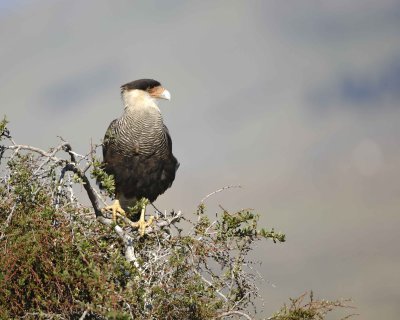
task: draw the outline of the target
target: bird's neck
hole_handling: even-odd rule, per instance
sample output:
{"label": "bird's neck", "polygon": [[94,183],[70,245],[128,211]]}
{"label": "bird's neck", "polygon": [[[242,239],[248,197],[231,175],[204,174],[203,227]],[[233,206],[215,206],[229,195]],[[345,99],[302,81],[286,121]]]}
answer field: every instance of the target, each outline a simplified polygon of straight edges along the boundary
{"label": "bird's neck", "polygon": [[123,93],[122,97],[125,109],[125,112],[136,112],[140,110],[147,110],[156,111],[160,114],[160,110],[157,104],[156,99],[152,98],[148,93],[140,90],[134,90],[127,92]]}

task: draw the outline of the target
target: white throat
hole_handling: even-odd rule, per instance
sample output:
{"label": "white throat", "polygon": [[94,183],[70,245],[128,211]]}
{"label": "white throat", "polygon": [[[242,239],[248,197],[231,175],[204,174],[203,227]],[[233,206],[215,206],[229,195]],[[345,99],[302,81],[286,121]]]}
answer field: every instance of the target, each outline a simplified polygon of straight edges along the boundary
{"label": "white throat", "polygon": [[127,91],[123,92],[122,97],[125,109],[147,108],[152,108],[156,109],[160,111],[157,103],[157,99],[154,98],[150,96],[151,95],[146,92],[141,90],[129,90],[131,91]]}

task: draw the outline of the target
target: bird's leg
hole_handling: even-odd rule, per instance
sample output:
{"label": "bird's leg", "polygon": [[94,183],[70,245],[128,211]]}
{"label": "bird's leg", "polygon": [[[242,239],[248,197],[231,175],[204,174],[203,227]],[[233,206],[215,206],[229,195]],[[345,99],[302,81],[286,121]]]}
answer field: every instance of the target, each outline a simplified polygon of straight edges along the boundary
{"label": "bird's leg", "polygon": [[116,223],[117,213],[118,213],[121,215],[126,216],[126,214],[124,210],[122,208],[118,199],[116,199],[114,203],[111,205],[103,208],[102,210],[103,212],[106,211],[111,210],[112,212],[112,218],[114,223]]}
{"label": "bird's leg", "polygon": [[154,219],[154,216],[150,216],[147,222],[145,220],[145,213],[146,207],[149,202],[149,200],[144,198],[140,200],[141,204],[141,213],[140,218],[137,222],[133,222],[132,225],[132,227],[136,227],[139,229],[140,235],[141,236],[143,236],[145,232],[145,228],[151,225]]}

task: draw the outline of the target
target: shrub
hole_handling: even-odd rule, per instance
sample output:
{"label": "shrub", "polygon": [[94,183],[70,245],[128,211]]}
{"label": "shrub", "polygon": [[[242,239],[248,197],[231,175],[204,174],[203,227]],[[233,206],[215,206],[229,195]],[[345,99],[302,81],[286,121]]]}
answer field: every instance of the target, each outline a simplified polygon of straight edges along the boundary
{"label": "shrub", "polygon": [[[101,163],[95,158],[95,148],[86,156],[76,154],[65,140],[48,152],[31,146],[18,145],[11,139],[5,118],[0,124],[0,162],[1,166],[0,197],[0,318],[54,319],[210,319],[240,317],[251,319],[250,314],[256,314],[255,301],[260,297],[256,284],[258,279],[247,256],[255,242],[269,240],[276,242],[285,242],[285,235],[270,229],[260,228],[258,224],[259,216],[250,210],[231,212],[223,209],[214,220],[208,217],[203,201],[194,213],[183,215],[180,211],[166,214],[157,211],[157,220],[142,238],[128,223],[128,218],[121,216],[115,224],[108,214],[101,211],[99,203],[104,200],[104,194],[112,194],[113,179],[102,172]],[[269,319],[322,319],[326,312],[343,305],[312,300],[309,304],[301,305],[301,300],[292,300],[292,305],[281,310]],[[76,193],[77,186],[83,186],[93,206],[83,206]],[[92,186],[92,181],[87,177],[88,173],[104,182],[107,187],[103,194]]]}

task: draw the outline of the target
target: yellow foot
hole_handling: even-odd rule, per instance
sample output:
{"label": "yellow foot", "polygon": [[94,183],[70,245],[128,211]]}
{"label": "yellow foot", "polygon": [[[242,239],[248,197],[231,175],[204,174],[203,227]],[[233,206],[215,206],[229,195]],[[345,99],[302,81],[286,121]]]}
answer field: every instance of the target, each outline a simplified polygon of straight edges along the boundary
{"label": "yellow foot", "polygon": [[154,219],[154,216],[150,216],[147,222],[146,220],[145,222],[144,218],[138,219],[140,220],[136,222],[132,222],[131,226],[137,228],[138,228],[141,238],[145,233],[145,231],[146,227],[150,226],[152,223]]}
{"label": "yellow foot", "polygon": [[126,214],[125,212],[120,205],[119,200],[115,200],[115,201],[113,204],[102,209],[103,212],[108,211],[112,211],[112,218],[114,223],[116,223],[117,213],[118,213],[123,216],[126,216]]}
{"label": "yellow foot", "polygon": [[142,199],[138,201],[138,204],[141,208],[141,212],[139,221],[135,222],[132,222],[131,226],[139,229],[139,232],[141,237],[143,236],[145,232],[145,228],[151,225],[154,219],[154,216],[150,216],[148,221],[146,222],[144,218],[145,218],[145,214],[146,206],[149,202],[149,200],[145,198],[142,198]]}

